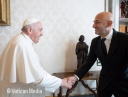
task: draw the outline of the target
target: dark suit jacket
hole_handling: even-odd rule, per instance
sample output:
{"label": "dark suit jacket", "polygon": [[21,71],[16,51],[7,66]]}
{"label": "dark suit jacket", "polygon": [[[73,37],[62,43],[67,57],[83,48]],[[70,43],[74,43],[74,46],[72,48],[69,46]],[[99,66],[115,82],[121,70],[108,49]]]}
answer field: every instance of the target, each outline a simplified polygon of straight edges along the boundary
{"label": "dark suit jacket", "polygon": [[108,54],[106,58],[102,50],[101,45],[101,37],[99,36],[93,39],[91,43],[90,50],[89,54],[84,65],[76,72],[76,74],[80,79],[81,80],[82,78],[89,70],[93,65],[97,58],[101,61],[102,67],[100,74],[98,90],[103,90],[110,82],[113,83],[114,86],[118,86],[123,85],[120,83],[126,82],[127,86],[128,89],[128,35],[120,32],[118,32],[113,29],[113,35],[110,46]]}

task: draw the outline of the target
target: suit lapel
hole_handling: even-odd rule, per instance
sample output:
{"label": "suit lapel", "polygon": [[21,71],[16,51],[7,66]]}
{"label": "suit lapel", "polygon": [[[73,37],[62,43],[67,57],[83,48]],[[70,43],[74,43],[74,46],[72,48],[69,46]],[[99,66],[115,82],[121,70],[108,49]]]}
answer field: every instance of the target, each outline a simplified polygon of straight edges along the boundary
{"label": "suit lapel", "polygon": [[113,31],[113,35],[110,46],[109,51],[107,56],[107,60],[105,61],[108,61],[115,52],[119,44],[118,43],[119,40],[118,37],[117,33],[114,29]]}

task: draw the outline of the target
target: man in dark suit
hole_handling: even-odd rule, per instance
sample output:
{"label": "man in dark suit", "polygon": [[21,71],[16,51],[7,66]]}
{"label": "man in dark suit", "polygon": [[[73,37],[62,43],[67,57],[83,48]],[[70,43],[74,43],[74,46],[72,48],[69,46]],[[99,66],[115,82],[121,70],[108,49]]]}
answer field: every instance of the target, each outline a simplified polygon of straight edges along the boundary
{"label": "man in dark suit", "polygon": [[[102,68],[100,74],[98,88],[97,93],[98,91],[98,97],[111,97],[112,95],[112,94],[116,97],[128,97],[128,35],[120,32],[115,31],[112,27],[113,25],[113,17],[112,13],[108,12],[102,12],[98,14],[97,14],[94,20],[93,28],[95,29],[95,34],[100,35],[92,39],[92,40],[90,48],[90,51],[85,63],[83,65],[73,76],[69,77],[69,81],[72,81],[73,85],[77,80],[81,80],[83,77],[89,70],[93,65],[97,58],[99,59],[102,65]],[[104,39],[107,39],[103,42],[102,43],[102,39],[106,38]],[[104,49],[105,49],[107,50],[105,51]],[[104,46],[102,45],[105,44]],[[103,48],[104,47],[105,45],[105,48]]]}

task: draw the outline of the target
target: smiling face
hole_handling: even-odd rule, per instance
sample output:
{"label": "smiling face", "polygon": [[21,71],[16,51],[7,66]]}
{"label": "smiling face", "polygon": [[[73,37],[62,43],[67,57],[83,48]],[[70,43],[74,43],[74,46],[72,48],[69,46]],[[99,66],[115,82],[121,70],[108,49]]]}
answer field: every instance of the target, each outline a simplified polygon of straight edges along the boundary
{"label": "smiling face", "polygon": [[34,23],[31,27],[30,26],[29,36],[31,40],[35,43],[38,43],[41,36],[43,36],[43,27],[41,23],[39,22]]}
{"label": "smiling face", "polygon": [[101,12],[103,13],[100,13],[95,17],[93,27],[95,30],[95,34],[99,35],[103,37],[105,37],[109,32],[112,27],[112,22],[111,17],[112,17],[111,13],[105,12]]}

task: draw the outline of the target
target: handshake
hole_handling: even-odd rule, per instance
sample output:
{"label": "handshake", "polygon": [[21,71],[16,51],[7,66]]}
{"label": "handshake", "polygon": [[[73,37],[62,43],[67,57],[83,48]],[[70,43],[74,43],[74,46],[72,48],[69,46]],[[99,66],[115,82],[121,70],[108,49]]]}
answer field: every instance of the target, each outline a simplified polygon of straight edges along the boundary
{"label": "handshake", "polygon": [[63,79],[62,80],[61,86],[67,88],[67,89],[71,89],[72,87],[78,79],[76,79],[78,78],[74,75]]}

